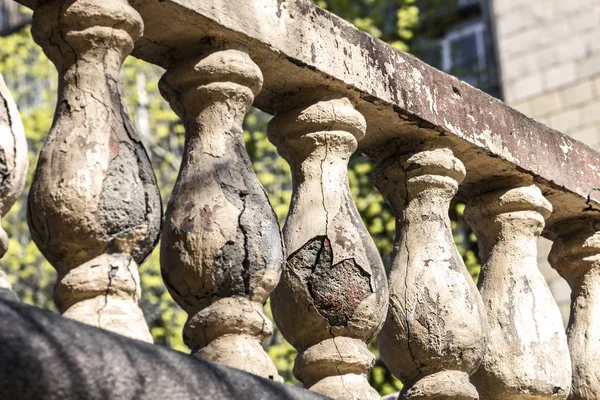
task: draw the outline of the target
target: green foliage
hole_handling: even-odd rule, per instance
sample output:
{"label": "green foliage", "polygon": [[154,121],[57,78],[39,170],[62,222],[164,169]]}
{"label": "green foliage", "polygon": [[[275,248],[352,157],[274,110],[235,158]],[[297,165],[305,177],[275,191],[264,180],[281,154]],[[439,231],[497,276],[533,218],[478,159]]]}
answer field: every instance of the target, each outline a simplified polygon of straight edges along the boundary
{"label": "green foliage", "polygon": [[419,17],[419,10],[416,4],[416,0],[312,0],[313,3],[338,15],[375,37],[387,42],[399,49],[407,51],[406,41],[411,39]]}
{"label": "green foliage", "polygon": [[[129,57],[122,70],[124,99],[153,164],[163,201],[165,206],[178,173],[184,142],[184,130],[179,120],[160,95],[157,84],[163,72],[160,68]],[[28,27],[14,34],[0,38],[0,70],[19,105],[30,148],[30,166],[27,189],[30,185],[38,154],[46,134],[50,129],[56,97],[56,70],[33,42]],[[15,290],[23,301],[44,308],[54,310],[53,297],[53,285],[56,279],[55,271],[41,255],[31,240],[26,223],[26,192],[3,221],[10,238],[10,248],[0,265],[10,275]],[[418,17],[418,11],[413,0],[318,0],[317,4],[339,14],[359,27],[401,49],[406,49],[404,40],[410,39]],[[253,108],[244,121],[244,131],[248,151],[258,177],[268,194],[278,218],[282,225],[289,207],[292,186],[289,167],[266,138],[265,127],[271,117]],[[180,335],[187,316],[171,298],[162,281],[157,247],[140,270],[143,294],[141,304],[156,343],[187,352]],[[366,157],[356,154],[350,160],[349,176],[351,191],[364,222],[376,243],[387,267],[390,263],[395,233],[395,220],[389,207],[372,185],[369,178],[372,166]],[[283,377],[291,384],[298,384],[291,371],[296,352],[275,329],[268,351]],[[453,224],[460,250],[474,276],[478,270],[474,241],[461,218],[464,207],[458,205],[453,212]],[[382,395],[398,391],[402,384],[393,376],[379,359],[370,376],[371,383]],[[369,347],[378,356],[378,351],[374,340]],[[269,304],[266,312],[270,316]]]}
{"label": "green foliage", "polygon": [[[54,67],[33,43],[28,28],[8,37],[0,38],[0,70],[11,90],[13,96],[21,107],[21,115],[28,140],[30,168],[28,172],[26,190],[30,185],[39,152],[43,143],[43,139],[51,126],[56,93],[56,73]],[[20,199],[2,221],[10,239],[9,250],[0,263],[0,267],[6,271],[15,290],[23,301],[40,307],[53,309],[55,305],[51,302],[52,288],[56,278],[55,271],[41,255],[30,238],[26,220],[26,193]],[[35,107],[28,109],[22,106],[27,103],[33,103]]]}

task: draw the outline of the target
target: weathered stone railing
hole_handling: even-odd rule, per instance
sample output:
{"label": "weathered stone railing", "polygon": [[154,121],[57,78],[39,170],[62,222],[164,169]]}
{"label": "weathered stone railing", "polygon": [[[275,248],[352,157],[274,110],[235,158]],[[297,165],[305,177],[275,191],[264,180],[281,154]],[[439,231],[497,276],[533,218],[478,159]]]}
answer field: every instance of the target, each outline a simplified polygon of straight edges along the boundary
{"label": "weathered stone railing", "polygon": [[[0,217],[4,217],[10,209],[23,190],[28,166],[27,143],[21,120],[16,106],[2,78],[0,76],[0,94],[3,106],[0,112],[0,128],[2,132],[0,136]],[[16,299],[10,282],[5,272],[0,269],[0,298]],[[0,225],[0,259],[8,251],[9,239],[5,230]]]}
{"label": "weathered stone railing", "polygon": [[[139,309],[139,278],[136,268],[153,248],[161,228],[161,206],[150,165],[120,100],[119,66],[128,53],[167,69],[160,88],[186,126],[186,150],[162,231],[161,262],[166,285],[189,316],[183,337],[195,355],[272,379],[280,378],[261,345],[272,331],[261,307],[271,294],[276,325],[299,353],[293,372],[309,389],[338,399],[377,398],[366,378],[375,360],[365,345],[379,333],[382,359],[404,384],[401,399],[566,399],[596,399],[600,397],[599,269],[600,154],[526,117],[497,100],[373,38],[304,0],[44,0],[21,0],[35,10],[33,35],[60,71],[59,101],[55,121],[39,161],[30,197],[29,218],[34,240],[58,271],[57,300],[64,315],[141,340],[151,340]],[[294,196],[282,237],[267,199],[251,168],[243,142],[241,122],[251,104],[275,116],[267,133],[293,171]],[[361,221],[348,189],[346,163],[356,149],[377,163],[374,181],[396,214],[397,234],[391,271],[386,281],[381,259]],[[467,202],[466,218],[476,231],[484,264],[477,291],[453,243],[447,210],[453,197]],[[536,266],[536,239],[541,235],[556,241],[550,260],[573,287],[573,307],[566,338],[558,310]],[[2,214],[15,195],[2,193]]]}

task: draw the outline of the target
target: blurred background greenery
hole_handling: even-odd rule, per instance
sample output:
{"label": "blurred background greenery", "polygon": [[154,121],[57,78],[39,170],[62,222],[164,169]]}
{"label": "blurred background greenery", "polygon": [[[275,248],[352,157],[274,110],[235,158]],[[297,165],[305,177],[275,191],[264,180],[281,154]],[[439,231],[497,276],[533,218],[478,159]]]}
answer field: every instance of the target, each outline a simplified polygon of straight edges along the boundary
{"label": "blurred background greenery", "polygon": [[[2,222],[10,237],[10,250],[0,262],[0,267],[9,274],[15,291],[23,302],[54,311],[53,288],[56,277],[55,271],[41,255],[30,237],[26,221],[26,206],[27,192],[36,164],[37,157],[52,123],[57,89],[56,70],[31,38],[29,27],[25,27],[16,32],[0,38],[0,70],[19,105],[28,140],[30,165],[26,190],[20,200]],[[164,70],[131,57],[126,60],[122,70],[123,90],[126,103],[155,169],[164,205],[166,205],[178,171],[183,148],[184,130],[179,120],[159,93],[157,84]],[[360,28],[402,50],[409,51],[414,32],[419,28],[419,11],[414,0],[314,0],[316,4],[337,14]],[[291,178],[289,168],[266,137],[265,128],[271,116],[252,108],[244,123],[246,144],[256,172],[268,194],[279,220],[283,224],[291,197]],[[189,351],[183,343],[181,333],[187,316],[172,299],[160,278],[158,246],[140,270],[143,294],[141,304],[156,343],[183,352]],[[390,209],[368,179],[372,166],[366,157],[355,153],[350,162],[349,175],[351,191],[362,217],[378,248],[386,266],[390,265],[395,229],[395,221]],[[475,239],[462,217],[464,205],[455,203],[450,212],[457,246],[475,280],[479,271]],[[276,330],[268,346],[269,354],[288,383],[298,384],[291,371],[296,352]],[[371,384],[383,395],[399,391],[401,384],[377,357],[377,363],[370,376]],[[375,340],[369,347],[378,356]]]}

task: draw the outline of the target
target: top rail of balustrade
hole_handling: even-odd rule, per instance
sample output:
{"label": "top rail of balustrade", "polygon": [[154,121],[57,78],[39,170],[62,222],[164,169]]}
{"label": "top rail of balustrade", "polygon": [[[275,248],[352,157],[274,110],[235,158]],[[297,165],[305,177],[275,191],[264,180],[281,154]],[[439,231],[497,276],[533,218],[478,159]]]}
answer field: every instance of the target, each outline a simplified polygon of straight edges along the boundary
{"label": "top rail of balustrade", "polygon": [[[366,136],[359,144],[359,150],[376,160],[443,135],[466,166],[467,174],[458,196],[464,198],[497,182],[506,176],[532,177],[555,207],[548,224],[570,216],[600,212],[600,153],[524,115],[485,93],[363,32],[336,16],[304,0],[129,0],[142,16],[145,24],[144,36],[135,44],[134,56],[165,67],[175,58],[194,54],[209,41],[226,41],[243,45],[261,68],[265,79],[263,90],[256,99],[255,106],[271,114],[289,106],[305,93],[307,97],[320,93],[336,93],[350,98],[367,120],[368,128]],[[37,0],[20,0],[24,4],[34,8]]]}

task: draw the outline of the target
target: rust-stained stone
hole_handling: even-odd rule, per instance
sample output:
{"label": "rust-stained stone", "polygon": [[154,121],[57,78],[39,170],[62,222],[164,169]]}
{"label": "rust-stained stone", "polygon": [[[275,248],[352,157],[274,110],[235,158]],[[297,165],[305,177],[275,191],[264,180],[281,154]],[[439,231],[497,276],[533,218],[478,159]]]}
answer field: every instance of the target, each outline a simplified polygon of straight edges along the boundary
{"label": "rust-stained stone", "polygon": [[345,259],[332,266],[332,250],[328,237],[319,237],[310,241],[287,260],[288,266],[302,278],[313,299],[314,305],[321,315],[328,319],[330,326],[346,326],[359,305],[372,291],[370,283],[370,275],[365,271],[352,259]]}
{"label": "rust-stained stone", "polygon": [[271,302],[274,318],[283,335],[298,351],[293,373],[311,390],[338,399],[379,399],[379,394],[368,384],[367,375],[374,365],[375,359],[366,346],[381,328],[388,303],[388,294],[383,263],[373,242],[362,222],[349,190],[347,165],[349,158],[364,134],[365,120],[348,99],[331,97],[316,101],[301,96],[296,102],[305,101],[309,104],[281,113],[270,122],[267,132],[270,140],[276,144],[278,151],[291,165],[294,189],[290,209],[283,232],[286,248],[290,255],[282,273],[281,281],[273,293]]}

